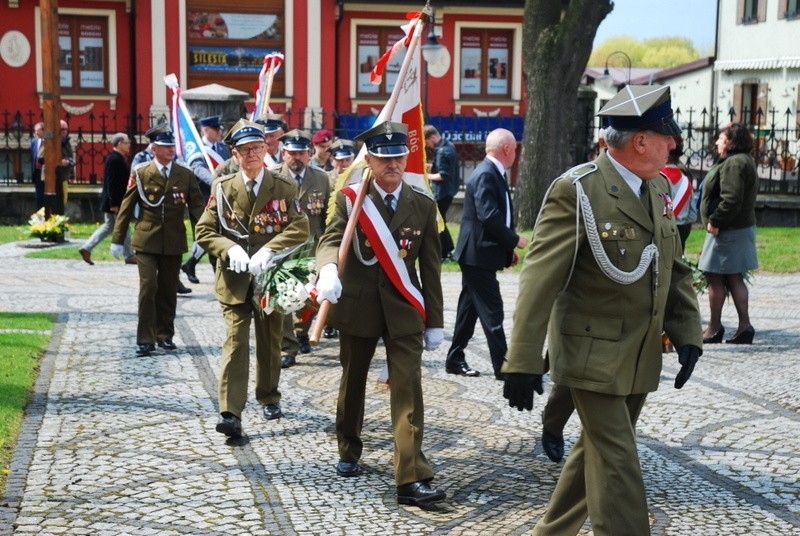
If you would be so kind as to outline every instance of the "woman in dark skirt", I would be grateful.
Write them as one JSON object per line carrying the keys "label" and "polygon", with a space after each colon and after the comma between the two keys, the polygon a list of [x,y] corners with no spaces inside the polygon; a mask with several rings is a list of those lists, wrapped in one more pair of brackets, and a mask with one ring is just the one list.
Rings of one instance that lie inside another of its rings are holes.
{"label": "woman in dark skirt", "polygon": [[753,138],[744,126],[735,122],[721,130],[716,143],[720,160],[709,172],[704,181],[700,209],[702,220],[708,232],[697,266],[707,277],[710,311],[710,321],[704,333],[704,343],[718,343],[722,341],[725,329],[721,322],[721,312],[727,293],[731,295],[740,320],[734,336],[725,342],[736,344],[751,344],[755,333],[750,321],[748,307],[749,292],[742,274],[758,267],[756,248],[755,203],[758,187],[755,161],[750,154],[753,147]]}

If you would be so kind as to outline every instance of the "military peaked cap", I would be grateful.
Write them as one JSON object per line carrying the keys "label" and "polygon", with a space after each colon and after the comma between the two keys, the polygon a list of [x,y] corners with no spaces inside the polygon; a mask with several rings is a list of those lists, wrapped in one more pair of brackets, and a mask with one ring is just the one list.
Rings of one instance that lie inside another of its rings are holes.
{"label": "military peaked cap", "polygon": [[358,135],[355,140],[364,142],[369,153],[378,157],[395,157],[405,155],[409,153],[407,146],[407,132],[408,128],[405,124],[395,122],[385,121]]}
{"label": "military peaked cap", "polygon": [[669,86],[641,85],[628,85],[618,92],[597,114],[612,128],[623,131],[651,130],[666,135],[676,135],[681,133],[681,129],[673,118],[673,111],[671,107],[670,90]]}

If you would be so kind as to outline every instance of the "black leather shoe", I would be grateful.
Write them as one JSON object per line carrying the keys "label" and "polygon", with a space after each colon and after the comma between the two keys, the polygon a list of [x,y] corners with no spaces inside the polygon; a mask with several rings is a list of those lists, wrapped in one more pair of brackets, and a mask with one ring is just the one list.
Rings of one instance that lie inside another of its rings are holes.
{"label": "black leather shoe", "polygon": [[165,340],[158,341],[158,346],[163,349],[166,350],[172,351],[177,350],[177,347],[175,343],[170,339],[163,339]]}
{"label": "black leather shoe", "polygon": [[557,463],[563,459],[564,453],[564,442],[563,438],[558,438],[551,434],[543,427],[541,440],[542,446],[545,453],[550,460]]}
{"label": "black leather shoe", "polygon": [[136,353],[137,356],[150,356],[151,352],[155,351],[155,345],[151,343],[145,343],[143,344],[137,344]]}
{"label": "black leather shoe", "polygon": [[281,358],[281,368],[285,369],[293,367],[296,363],[296,359],[295,356],[287,355],[283,355]]}
{"label": "black leather shoe", "polygon": [[230,413],[226,412],[222,414],[221,413],[219,421],[216,426],[216,431],[230,437],[242,437],[242,432],[241,419]]}
{"label": "black leather shoe", "polygon": [[310,343],[309,336],[298,336],[299,352],[303,354],[307,354],[311,353],[312,349]]}
{"label": "black leather shoe", "polygon": [[265,405],[263,409],[263,413],[264,417],[268,420],[273,420],[281,418],[283,415],[281,408],[280,403],[273,404],[269,404]]}
{"label": "black leather shoe", "polygon": [[724,326],[720,326],[719,330],[710,337],[706,338],[703,338],[703,344],[709,344],[720,343],[722,342],[725,330]]}
{"label": "black leather shoe", "polygon": [[177,293],[180,294],[187,294],[192,292],[192,289],[186,287],[179,279],[178,284]]}
{"label": "black leather shoe", "polygon": [[338,338],[338,333],[336,329],[329,326],[326,326],[323,331],[323,337],[327,339],[333,339]]}
{"label": "black leather shoe", "polygon": [[471,377],[476,377],[480,375],[480,372],[476,370],[469,367],[466,362],[464,362],[451,365],[446,365],[446,373],[460,375]]}
{"label": "black leather shoe", "polygon": [[191,257],[181,266],[181,270],[186,274],[187,278],[191,283],[196,284],[200,282],[196,275],[195,268],[198,260],[193,257]]}
{"label": "black leather shoe", "polygon": [[351,477],[358,476],[361,472],[361,468],[359,464],[354,462],[339,461],[336,466],[336,471],[339,476],[346,477]]}
{"label": "black leather shoe", "polygon": [[732,344],[752,344],[755,333],[753,326],[749,326],[749,327],[735,334],[731,339],[727,339],[725,343]]}
{"label": "black leather shoe", "polygon": [[400,504],[419,506],[444,500],[447,494],[444,491],[433,489],[425,482],[415,482],[415,483],[403,485],[397,487],[397,502]]}

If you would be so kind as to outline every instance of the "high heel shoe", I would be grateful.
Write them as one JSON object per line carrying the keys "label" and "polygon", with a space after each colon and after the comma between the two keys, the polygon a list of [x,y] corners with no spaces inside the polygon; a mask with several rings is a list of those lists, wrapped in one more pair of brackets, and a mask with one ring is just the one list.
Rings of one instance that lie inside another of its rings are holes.
{"label": "high heel shoe", "polygon": [[731,344],[752,344],[755,333],[753,326],[749,326],[749,327],[741,331],[736,334],[730,339],[726,340],[726,343]]}
{"label": "high heel shoe", "polygon": [[722,342],[725,330],[724,326],[720,326],[720,327],[711,337],[703,338],[703,344],[713,344]]}

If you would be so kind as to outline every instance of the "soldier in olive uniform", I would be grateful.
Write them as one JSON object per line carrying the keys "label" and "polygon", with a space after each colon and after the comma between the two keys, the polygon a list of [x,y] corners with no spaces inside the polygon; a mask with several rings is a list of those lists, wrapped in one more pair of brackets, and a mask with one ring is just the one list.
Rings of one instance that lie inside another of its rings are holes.
{"label": "soldier in olive uniform", "polygon": [[349,216],[348,203],[363,185],[349,186],[337,192],[335,213],[317,248],[319,301],[328,300],[333,304],[328,323],[340,331],[340,361],[343,368],[337,407],[336,430],[340,460],[335,469],[340,476],[357,476],[360,472],[359,461],[364,446],[361,439],[367,373],[378,342],[381,338],[385,345],[391,385],[390,402],[395,445],[395,476],[398,503],[417,505],[444,500],[445,492],[429,487],[434,473],[422,451],[424,412],[421,382],[421,358],[423,349],[434,350],[443,340],[443,311],[440,275],[440,255],[435,202],[427,193],[416,190],[402,181],[408,157],[406,124],[385,121],[360,135],[367,147],[366,163],[375,180],[370,182],[353,246],[348,245],[347,266],[338,280],[338,253]]}
{"label": "soldier in olive uniform", "polygon": [[331,154],[331,158],[333,166],[332,170],[328,172],[332,188],[334,187],[338,178],[354,161],[356,154],[353,142],[345,139],[336,139],[328,150]]}
{"label": "soldier in olive uniform", "polygon": [[263,162],[266,147],[262,126],[241,119],[230,131],[234,157],[239,161],[240,170],[235,174],[217,179],[212,187],[211,198],[197,226],[196,240],[207,252],[220,260],[215,275],[215,291],[221,306],[226,325],[226,336],[221,359],[219,385],[220,420],[215,430],[228,436],[237,437],[242,435],[241,418],[247,399],[249,368],[249,338],[251,317],[255,324],[256,344],[256,399],[263,407],[264,417],[269,420],[282,417],[278,386],[280,377],[280,345],[284,316],[275,312],[268,315],[254,303],[254,279],[270,267],[275,253],[305,242],[309,234],[308,221],[297,199],[297,186],[285,177],[265,169]]}
{"label": "soldier in olive uniform", "polygon": [[[283,145],[282,154],[283,163],[277,171],[296,182],[299,188],[299,197],[301,205],[309,220],[310,232],[315,247],[325,229],[326,209],[331,191],[327,173],[310,165],[311,153],[311,137],[309,133],[301,130],[292,130],[280,138]],[[312,321],[312,317],[298,312],[285,315],[281,362],[284,369],[295,365],[298,352],[306,354],[311,352],[309,337],[309,331]]]}
{"label": "soldier in olive uniform", "polygon": [[[680,130],[673,117],[667,86],[627,86],[598,113],[610,121],[606,136],[608,150],[595,161],[574,168],[555,180],[546,194],[520,278],[519,291],[505,373],[504,395],[512,407],[531,410],[534,390],[542,394],[541,379],[548,361],[555,384],[570,389],[583,429],[564,467],[544,516],[533,530],[534,534],[576,535],[589,515],[594,535],[645,535],[650,533],[647,503],[635,439],[635,425],[648,393],[657,389],[662,367],[662,329],[676,345],[681,366],[674,385],[680,389],[690,376],[702,348],[702,331],[698,303],[691,284],[692,271],[684,262],[667,179],[660,174]],[[550,335],[546,359],[541,359],[546,333]]]}
{"label": "soldier in olive uniform", "polygon": [[155,155],[154,160],[140,164],[132,170],[128,186],[117,216],[112,240],[111,253],[119,259],[124,255],[124,240],[137,205],[140,212],[135,226],[131,244],[137,256],[140,282],[137,339],[137,355],[144,356],[153,351],[156,343],[165,350],[176,350],[173,340],[181,255],[188,250],[184,217],[187,206],[193,227],[203,211],[204,202],[193,172],[175,161],[175,139],[166,124],[150,131],[151,147]]}

